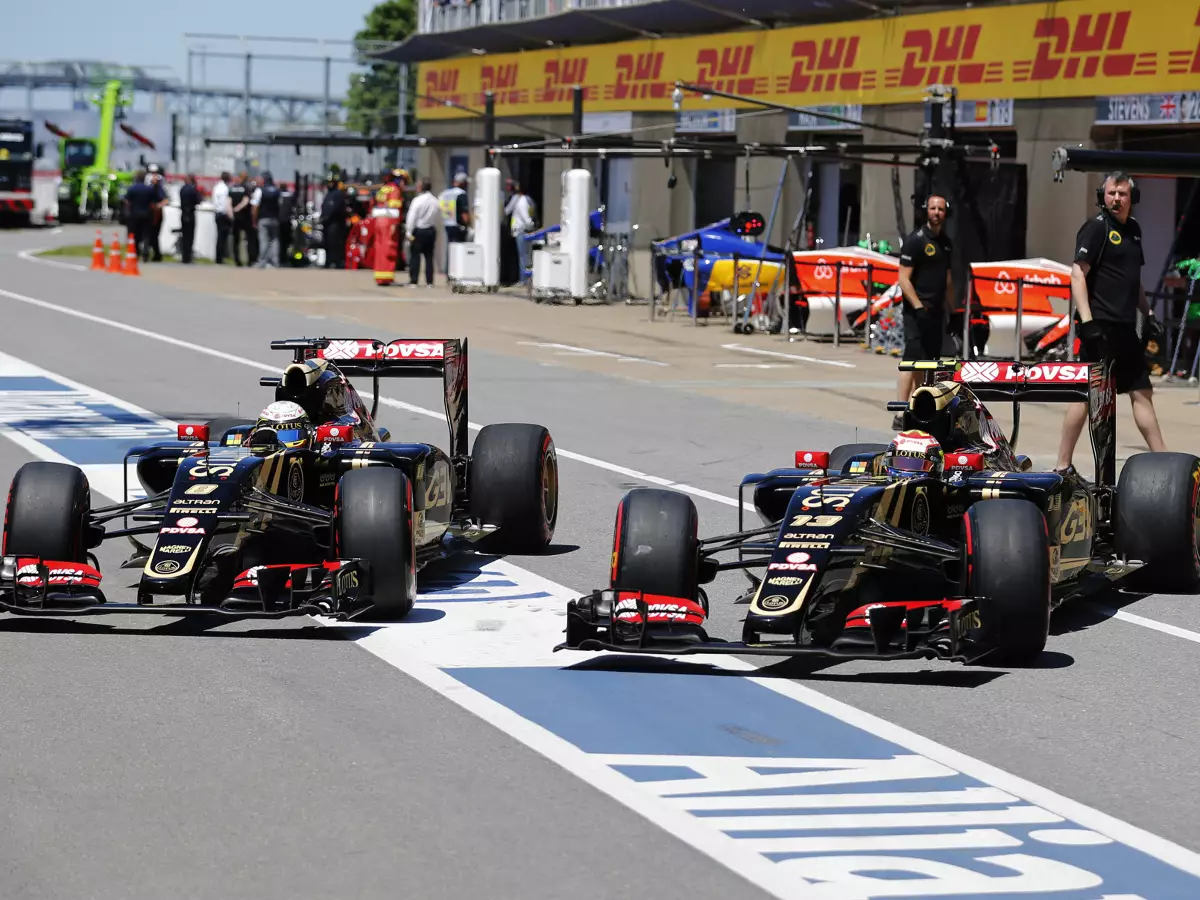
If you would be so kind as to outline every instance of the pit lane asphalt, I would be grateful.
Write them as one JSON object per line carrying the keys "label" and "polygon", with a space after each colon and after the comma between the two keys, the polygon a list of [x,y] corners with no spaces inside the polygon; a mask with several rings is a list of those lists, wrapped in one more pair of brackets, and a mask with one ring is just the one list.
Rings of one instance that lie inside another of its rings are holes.
{"label": "pit lane asphalt", "polygon": [[[148,635],[149,623],[100,620],[69,626],[19,620],[0,622],[8,689],[0,695],[0,745],[9,763],[9,815],[0,826],[16,896],[326,896],[332,887],[364,898],[394,892],[400,884],[416,896],[562,897],[584,878],[608,897],[664,891],[671,896],[753,896],[739,879],[354,646],[293,625],[225,626],[243,639],[202,638],[174,625]],[[1200,675],[1200,645],[1109,618],[1091,604],[1058,613],[1047,653],[1036,668],[1007,670],[915,662],[826,666],[767,665],[765,674],[804,675],[809,686],[1196,850],[1200,848],[1200,774],[1195,766],[1200,720],[1193,687]],[[733,497],[741,474],[787,463],[793,450],[855,440],[852,430],[795,415],[775,418],[671,391],[477,351],[471,355],[471,420],[534,421],[548,425],[559,447]],[[252,416],[266,401],[254,370],[0,296],[0,349],[176,420],[237,412]],[[0,287],[259,361],[273,362],[269,339],[304,334],[374,335],[367,325],[278,313],[243,302],[15,259],[17,249],[88,241],[90,231],[0,236]],[[554,555],[513,558],[518,565],[582,591],[603,584],[616,502],[634,482],[621,475],[562,458],[562,510]],[[1198,597],[1150,597],[1127,606],[1139,614],[1191,628]],[[736,638],[743,609],[728,602],[745,580],[730,574],[713,587],[714,634]],[[397,435],[443,443],[444,424],[384,407],[379,418]],[[704,533],[731,530],[736,523],[733,507],[697,498]],[[437,385],[406,382],[383,392],[434,410],[441,406]],[[9,442],[0,442],[0,483],[25,459]],[[884,439],[885,413],[856,437]],[[604,862],[586,838],[606,834]],[[110,573],[122,552],[116,547],[100,558]]]}

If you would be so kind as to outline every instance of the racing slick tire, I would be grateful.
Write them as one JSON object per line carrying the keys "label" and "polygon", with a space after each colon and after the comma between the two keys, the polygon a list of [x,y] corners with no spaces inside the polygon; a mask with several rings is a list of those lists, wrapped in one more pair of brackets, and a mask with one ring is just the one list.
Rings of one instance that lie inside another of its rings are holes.
{"label": "racing slick tire", "polygon": [[412,484],[402,470],[386,467],[375,467],[349,471],[340,478],[334,504],[336,557],[342,559],[364,559],[370,564],[372,576],[372,603],[377,612],[388,619],[402,619],[412,610],[416,592],[415,553],[412,514]]}
{"label": "racing slick tire", "polygon": [[851,458],[858,455],[868,453],[879,454],[888,450],[888,445],[871,443],[855,443],[837,446],[830,452],[828,465],[830,473],[840,473]]}
{"label": "racing slick tire", "polygon": [[982,661],[986,664],[1023,664],[1035,659],[1044,649],[1048,637],[1051,609],[1051,586],[1047,526],[1041,510],[1032,502],[1015,499],[995,499],[974,503],[964,515],[966,559],[964,596],[980,598],[977,627],[970,628],[970,637],[981,646],[993,648]]}
{"label": "racing slick tire", "polygon": [[699,581],[698,513],[692,499],[675,491],[651,488],[635,488],[626,494],[619,505],[616,519],[610,577],[611,589],[637,591],[697,601]]}
{"label": "racing slick tire", "polygon": [[548,430],[542,426],[530,424],[496,424],[483,427],[475,440],[471,456],[468,482],[471,514],[485,525],[495,525],[497,529],[487,540],[487,547],[503,553],[534,553],[547,547],[552,540],[557,522],[559,498],[559,480],[556,450]]}
{"label": "racing slick tire", "polygon": [[37,461],[24,464],[13,478],[6,506],[3,546],[4,555],[37,557],[44,560],[87,563],[86,519],[90,509],[90,487],[82,470],[74,466],[52,462]]}
{"label": "racing slick tire", "polygon": [[1200,459],[1191,454],[1175,452],[1147,452],[1131,456],[1126,460],[1118,480],[1114,513],[1116,550],[1124,557],[1143,561],[1145,565],[1131,575],[1130,582],[1138,587],[1165,593],[1193,593],[1200,584],[1200,550],[1198,546],[1197,519],[1200,496]]}

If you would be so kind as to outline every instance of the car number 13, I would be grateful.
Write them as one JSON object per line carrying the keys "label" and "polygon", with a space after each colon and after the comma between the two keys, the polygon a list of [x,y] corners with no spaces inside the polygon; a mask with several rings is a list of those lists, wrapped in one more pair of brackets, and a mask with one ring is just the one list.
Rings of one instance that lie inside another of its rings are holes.
{"label": "car number 13", "polygon": [[803,527],[822,528],[831,527],[842,520],[843,517],[839,515],[821,515],[817,516],[805,515],[799,515],[794,517],[788,527],[797,528]]}

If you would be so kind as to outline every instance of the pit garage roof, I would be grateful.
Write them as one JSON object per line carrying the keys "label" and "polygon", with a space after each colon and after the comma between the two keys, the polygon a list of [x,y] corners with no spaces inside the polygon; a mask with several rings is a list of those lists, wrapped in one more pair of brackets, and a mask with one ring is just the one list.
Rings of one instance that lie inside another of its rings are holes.
{"label": "pit garage roof", "polygon": [[382,60],[405,63],[433,61],[470,53],[495,54],[562,46],[599,44],[634,39],[702,34],[753,27],[768,28],[786,25],[807,24],[1010,3],[1014,0],[962,0],[888,0],[877,3],[866,0],[648,0],[642,3],[606,8],[574,9],[552,15],[478,25],[458,30],[415,34],[392,48],[372,55]]}

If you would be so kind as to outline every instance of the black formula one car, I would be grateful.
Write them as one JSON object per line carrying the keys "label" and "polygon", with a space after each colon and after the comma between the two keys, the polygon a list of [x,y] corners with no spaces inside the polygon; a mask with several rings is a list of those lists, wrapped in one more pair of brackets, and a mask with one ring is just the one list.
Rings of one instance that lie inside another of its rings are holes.
{"label": "black formula one car", "polygon": [[[434,560],[480,544],[498,552],[535,552],[551,542],[557,520],[558,474],[555,446],[546,428],[528,424],[494,424],[482,428],[468,454],[467,340],[305,339],[274,341],[271,348],[295,353],[279,378],[262,378],[260,384],[275,388],[276,406],[303,407],[311,434],[230,420],[178,425],[178,440],[130,449],[146,499],[93,509],[86,474],[72,465],[28,462],[14,476],[7,499],[0,564],[0,607],[12,613],[32,614],[225,612],[233,615],[277,617],[311,612],[345,619],[369,609],[388,618],[403,618],[413,607],[418,569]],[[451,441],[448,453],[428,443],[396,443],[375,422],[381,377],[441,377]],[[135,604],[109,603],[100,590],[101,575],[91,550],[107,539],[127,537],[136,549],[123,568],[141,568]],[[375,400],[370,413],[346,376],[371,376]]]}
{"label": "black formula one car", "polygon": [[[1037,656],[1045,648],[1052,609],[1072,597],[1123,579],[1155,591],[1191,591],[1200,580],[1197,528],[1200,458],[1185,453],[1142,453],[1127,459],[1116,481],[1115,392],[1107,365],[939,361],[900,364],[927,373],[908,403],[892,402],[888,410],[903,412],[905,429],[892,445],[846,445],[829,452],[798,451],[794,467],[745,476],[738,494],[750,487],[762,526],[743,529],[739,501],[739,532],[700,540],[692,499],[674,491],[636,488],[618,506],[609,587],[568,603],[565,649],[676,654],[703,653],[891,659],[937,658],[967,662],[1022,662]],[[1094,483],[1075,473],[1038,472],[1014,450],[1022,401],[1087,402],[1096,470]],[[744,569],[751,581],[742,642],[720,641],[705,634],[709,602],[701,587],[725,569]],[[897,446],[938,443],[945,458],[941,471],[900,471]],[[1014,411],[1014,437],[1006,439],[983,401],[1011,400]],[[736,552],[734,560],[719,561],[721,552]]]}

